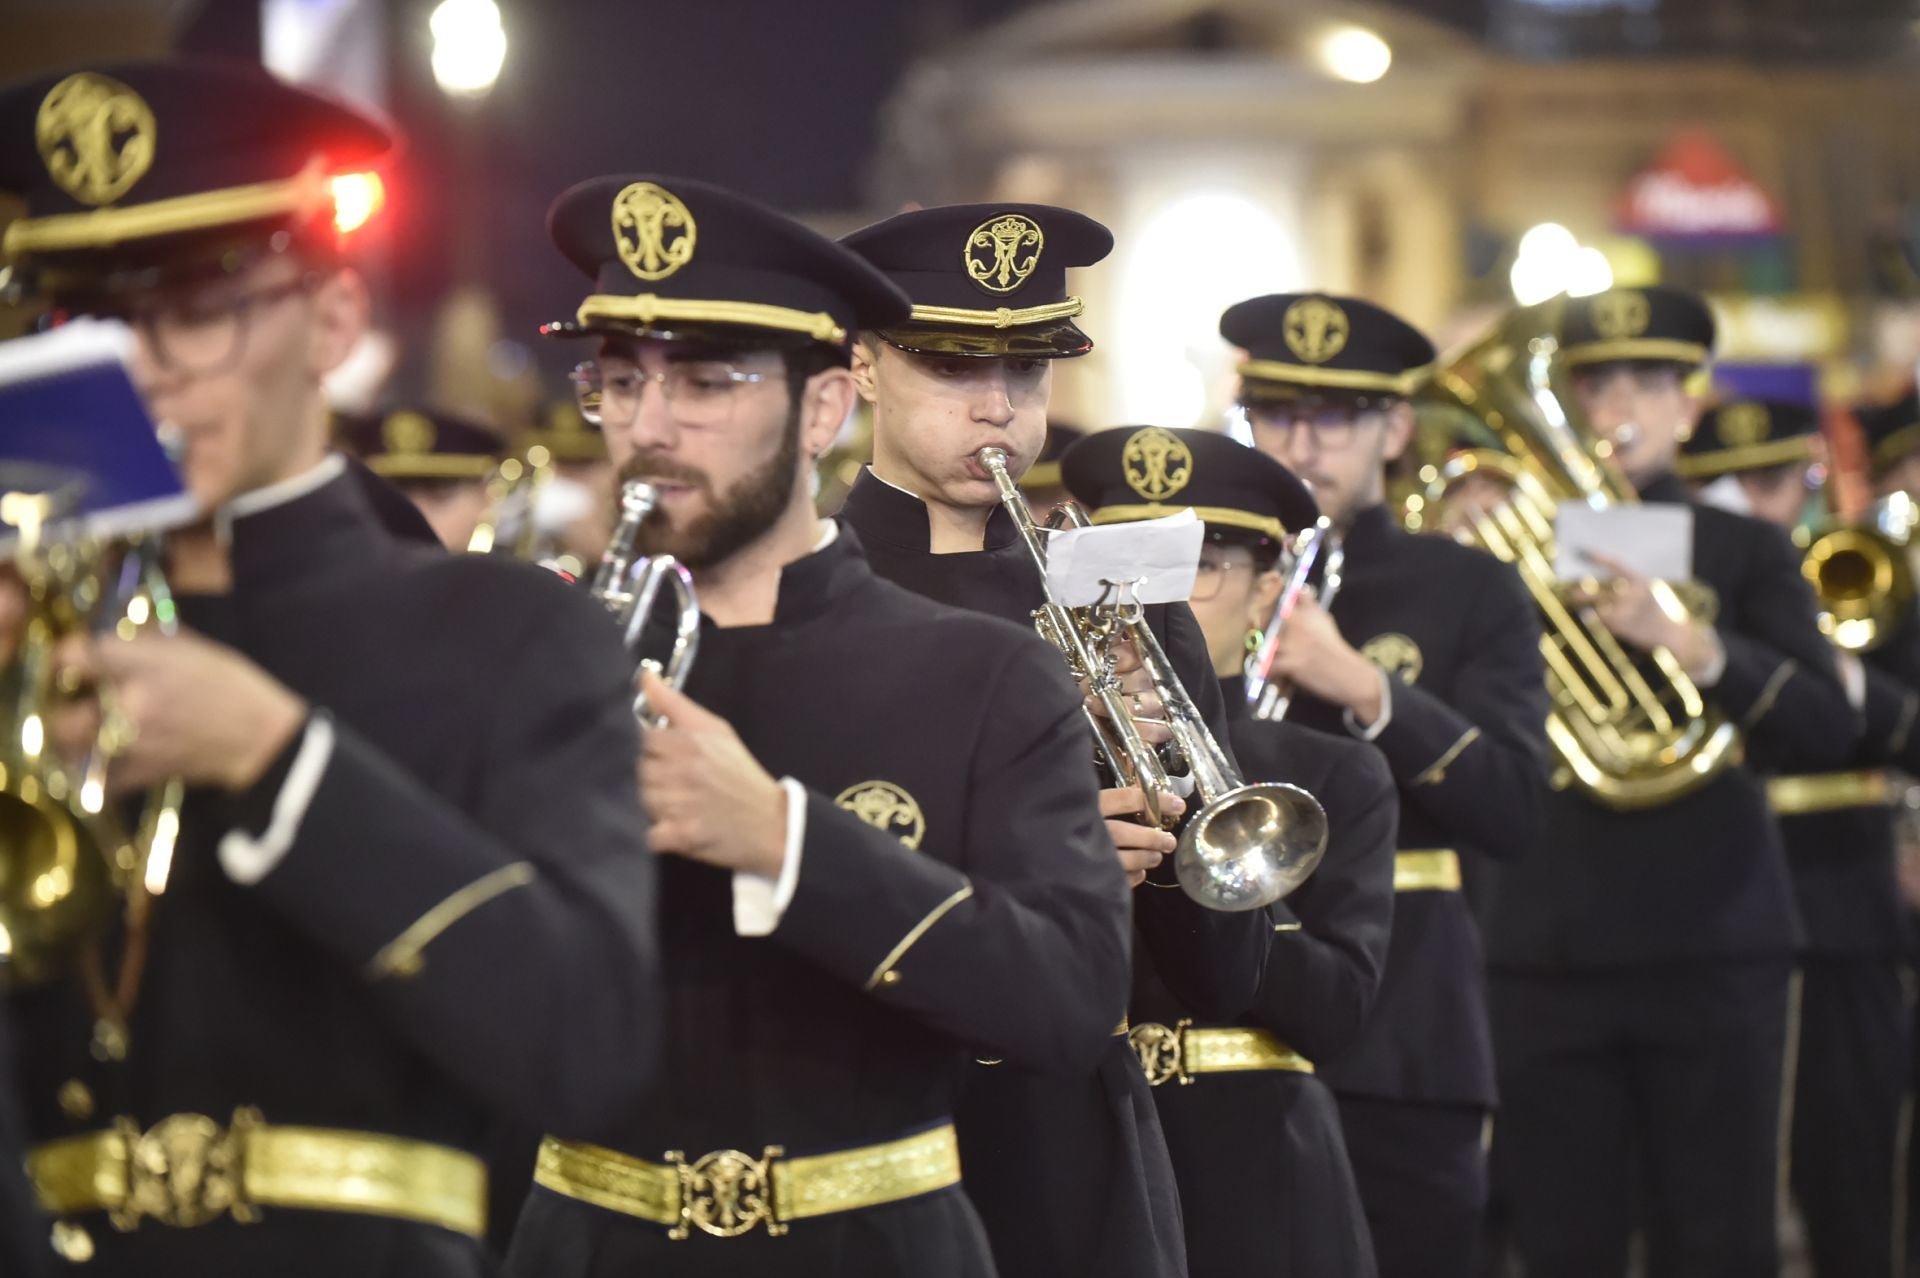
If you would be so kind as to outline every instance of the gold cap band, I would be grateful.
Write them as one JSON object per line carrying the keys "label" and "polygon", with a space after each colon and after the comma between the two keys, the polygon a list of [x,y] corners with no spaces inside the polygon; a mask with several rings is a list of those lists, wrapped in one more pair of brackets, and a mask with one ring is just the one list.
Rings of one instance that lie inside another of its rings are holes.
{"label": "gold cap band", "polygon": [[736,301],[669,298],[649,293],[635,296],[590,295],[577,310],[577,321],[584,326],[596,320],[628,321],[648,326],[659,320],[728,325],[802,333],[813,340],[834,345],[844,345],[847,339],[846,330],[827,312],[807,312],[775,305]]}

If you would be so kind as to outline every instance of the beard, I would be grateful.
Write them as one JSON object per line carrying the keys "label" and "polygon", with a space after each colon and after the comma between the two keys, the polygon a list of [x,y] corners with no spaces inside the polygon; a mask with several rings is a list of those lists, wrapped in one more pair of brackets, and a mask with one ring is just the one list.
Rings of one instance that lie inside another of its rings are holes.
{"label": "beard", "polygon": [[637,548],[642,555],[668,554],[696,573],[725,561],[767,533],[786,512],[791,499],[800,455],[801,414],[799,403],[791,405],[776,454],[761,466],[747,473],[723,493],[717,493],[705,472],[656,456],[636,454],[620,469],[619,482],[636,479],[696,487],[706,496],[707,510],[681,529],[670,527],[664,511],[656,508],[642,523]]}

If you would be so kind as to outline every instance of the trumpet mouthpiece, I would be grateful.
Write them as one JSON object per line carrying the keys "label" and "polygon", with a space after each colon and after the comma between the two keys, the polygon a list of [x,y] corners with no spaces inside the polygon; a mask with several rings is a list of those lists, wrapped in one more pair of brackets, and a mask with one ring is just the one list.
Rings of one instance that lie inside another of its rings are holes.
{"label": "trumpet mouthpiece", "polygon": [[1005,468],[1008,462],[1008,455],[1004,450],[994,446],[987,446],[978,450],[975,456],[982,466],[990,470],[995,469]]}

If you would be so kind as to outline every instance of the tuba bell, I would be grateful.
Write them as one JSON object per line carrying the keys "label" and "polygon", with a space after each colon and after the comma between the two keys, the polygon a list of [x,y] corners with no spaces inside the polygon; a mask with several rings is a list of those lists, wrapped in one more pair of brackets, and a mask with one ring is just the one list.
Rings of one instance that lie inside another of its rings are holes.
{"label": "tuba bell", "polygon": [[1120,694],[1113,649],[1117,641],[1131,641],[1165,707],[1173,746],[1190,770],[1201,806],[1182,829],[1173,861],[1181,889],[1203,906],[1222,911],[1257,910],[1278,901],[1305,882],[1324,855],[1328,835],[1327,816],[1319,803],[1303,788],[1283,783],[1247,783],[1209,730],[1135,601],[1081,608],[1062,606],[1046,583],[1045,532],[1087,524],[1086,512],[1072,502],[1060,505],[1044,528],[1036,525],[1000,448],[986,447],[975,455],[998,486],[1002,502],[1039,571],[1047,603],[1033,615],[1038,631],[1065,654],[1070,669],[1101,703],[1105,716],[1086,710],[1101,767],[1118,786],[1139,786],[1146,796],[1152,822],[1166,829],[1176,823],[1158,808],[1157,795],[1169,789],[1167,768],[1136,728]]}
{"label": "tuba bell", "polygon": [[141,630],[175,631],[174,611],[153,539],[110,540],[62,534],[57,525],[83,494],[84,477],[44,466],[0,465],[0,520],[17,534],[14,565],[26,589],[27,609],[17,648],[0,671],[5,738],[0,738],[0,985],[18,989],[44,982],[60,972],[126,901],[163,891],[177,835],[184,787],[177,779],[159,785],[129,814],[107,792],[107,763],[128,732],[106,689],[99,689],[102,725],[89,750],[79,759],[66,759],[55,749],[53,723],[60,706],[82,690],[66,685],[53,665],[57,646],[70,635],[106,629],[127,637]]}
{"label": "tuba bell", "polygon": [[1915,597],[1915,575],[1911,557],[1914,531],[1920,524],[1920,508],[1907,494],[1899,493],[1874,503],[1857,523],[1828,530],[1811,541],[1802,563],[1802,572],[1817,597],[1820,629],[1839,649],[1856,653],[1869,652],[1883,644],[1911,613]]}
{"label": "tuba bell", "polygon": [[[1421,412],[1468,415],[1493,431],[1501,447],[1467,449],[1435,468],[1423,498],[1426,522],[1515,566],[1546,623],[1542,644],[1552,705],[1546,730],[1560,764],[1553,781],[1557,789],[1571,784],[1604,806],[1626,811],[1662,805],[1702,787],[1742,756],[1738,728],[1707,702],[1670,652],[1659,648],[1639,660],[1600,623],[1592,609],[1570,602],[1555,575],[1554,520],[1560,501],[1574,500],[1599,508],[1638,501],[1604,441],[1597,439],[1572,405],[1557,348],[1563,298],[1514,311],[1481,340],[1436,365],[1412,394]],[[1655,583],[1655,597],[1671,616],[1687,615],[1680,595],[1670,583]]]}

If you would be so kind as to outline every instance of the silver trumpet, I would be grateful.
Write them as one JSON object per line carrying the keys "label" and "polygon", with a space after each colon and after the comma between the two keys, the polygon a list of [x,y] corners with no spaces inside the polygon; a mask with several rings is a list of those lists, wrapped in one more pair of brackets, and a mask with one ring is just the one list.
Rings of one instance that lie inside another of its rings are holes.
{"label": "silver trumpet", "polygon": [[[605,605],[621,628],[624,646],[637,663],[635,694],[631,710],[642,727],[658,726],[664,719],[651,709],[637,685],[638,670],[652,671],[677,691],[684,686],[698,649],[699,606],[690,571],[670,555],[638,556],[637,545],[642,522],[658,503],[658,489],[640,479],[624,481],[619,495],[620,519],[591,581],[591,594]],[[662,588],[670,586],[677,600],[677,615],[673,644],[664,661],[643,655],[642,649],[646,628]]]}
{"label": "silver trumpet", "polygon": [[1033,614],[1038,631],[1064,653],[1073,674],[1084,681],[1105,714],[1086,709],[1100,763],[1115,785],[1142,787],[1153,823],[1167,829],[1176,823],[1158,807],[1157,795],[1169,789],[1167,769],[1137,728],[1125,703],[1114,664],[1116,643],[1131,642],[1165,709],[1174,747],[1190,768],[1200,806],[1182,830],[1175,856],[1176,877],[1186,894],[1207,908],[1225,911],[1257,910],[1283,898],[1306,880],[1325,853],[1328,821],[1319,803],[1306,790],[1284,783],[1247,784],[1208,728],[1147,622],[1141,604],[1123,597],[1116,603],[1080,608],[1062,606],[1047,584],[1044,533],[1088,523],[1084,510],[1070,502],[1055,509],[1045,528],[1036,526],[1008,466],[1005,450],[986,446],[975,457],[991,477],[1040,574],[1047,603]]}
{"label": "silver trumpet", "polygon": [[1293,693],[1291,685],[1272,677],[1272,668],[1284,629],[1304,592],[1316,563],[1324,562],[1319,600],[1322,607],[1331,608],[1340,588],[1345,554],[1341,538],[1324,515],[1313,526],[1300,531],[1292,548],[1292,569],[1256,651],[1248,656],[1245,666],[1245,694],[1252,718],[1265,721],[1280,721],[1287,715]]}

